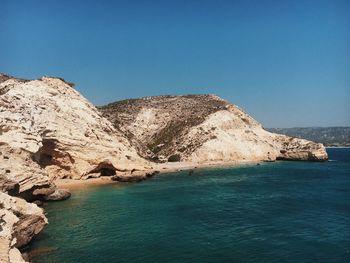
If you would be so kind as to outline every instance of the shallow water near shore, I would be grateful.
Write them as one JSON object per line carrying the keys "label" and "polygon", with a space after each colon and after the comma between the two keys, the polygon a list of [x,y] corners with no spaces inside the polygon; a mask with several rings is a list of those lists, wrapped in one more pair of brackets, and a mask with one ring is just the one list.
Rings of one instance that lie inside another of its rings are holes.
{"label": "shallow water near shore", "polygon": [[45,208],[50,223],[31,245],[33,263],[64,262],[250,262],[350,262],[350,148],[345,149],[328,149],[330,162],[320,163],[298,162],[281,162],[242,166],[233,168],[218,168],[195,170],[192,175],[185,171],[171,174],[162,174],[141,183],[111,185],[75,191],[69,201],[49,203]]}

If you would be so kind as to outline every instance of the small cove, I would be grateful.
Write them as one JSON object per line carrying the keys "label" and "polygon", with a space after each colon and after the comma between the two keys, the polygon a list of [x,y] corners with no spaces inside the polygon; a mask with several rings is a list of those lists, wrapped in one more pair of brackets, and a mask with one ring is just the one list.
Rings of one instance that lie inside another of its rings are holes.
{"label": "small cove", "polygon": [[142,183],[109,185],[101,187],[90,187],[85,190],[76,190],[69,201],[50,203],[44,207],[50,223],[31,245],[32,262],[222,262],[350,262],[350,149],[327,149],[332,162],[320,163],[298,162],[287,162],[265,163],[261,165],[248,165],[232,168],[228,167],[196,170],[191,177],[187,171],[170,174],[162,174]]}

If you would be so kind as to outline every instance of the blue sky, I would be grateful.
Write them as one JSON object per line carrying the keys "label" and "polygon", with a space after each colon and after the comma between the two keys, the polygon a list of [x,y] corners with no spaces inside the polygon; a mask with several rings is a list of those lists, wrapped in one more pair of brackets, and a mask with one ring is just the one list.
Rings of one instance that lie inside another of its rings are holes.
{"label": "blue sky", "polygon": [[30,1],[2,0],[0,16],[0,71],[23,78],[37,78],[43,75],[59,76],[75,83],[78,90],[97,106],[121,99],[152,95],[177,94],[214,93],[241,107],[267,127],[322,126],[350,126],[350,1],[297,1],[180,1],[131,1]]}

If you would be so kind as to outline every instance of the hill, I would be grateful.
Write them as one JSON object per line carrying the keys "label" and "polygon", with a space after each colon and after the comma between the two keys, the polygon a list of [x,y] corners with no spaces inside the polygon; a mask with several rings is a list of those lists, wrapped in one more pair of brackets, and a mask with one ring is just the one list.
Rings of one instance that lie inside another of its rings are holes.
{"label": "hill", "polygon": [[350,147],[350,127],[305,127],[301,128],[300,126],[295,128],[267,128],[268,131],[298,138],[302,138],[324,144],[327,147]]}
{"label": "hill", "polygon": [[142,157],[158,162],[177,161],[196,162],[201,163],[216,162],[255,161],[283,159],[294,160],[323,160],[328,159],[323,146],[312,142],[276,134],[264,130],[260,124],[241,109],[217,96],[208,94],[209,95],[157,96],[115,102],[99,108],[104,117],[111,121],[115,128],[126,136]]}

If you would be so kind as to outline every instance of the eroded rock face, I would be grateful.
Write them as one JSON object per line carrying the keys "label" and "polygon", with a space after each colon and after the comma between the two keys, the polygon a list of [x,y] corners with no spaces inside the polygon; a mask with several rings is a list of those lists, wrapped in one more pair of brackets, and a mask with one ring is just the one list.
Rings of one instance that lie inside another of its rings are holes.
{"label": "eroded rock face", "polygon": [[4,192],[9,194],[10,195],[15,196],[19,194],[19,183],[8,178],[6,175],[2,174],[0,176],[0,192]]}
{"label": "eroded rock face", "polygon": [[111,178],[113,181],[124,182],[140,182],[152,177],[159,173],[159,171],[150,171],[146,172],[142,171],[137,171],[132,173],[120,174],[115,175]]}
{"label": "eroded rock face", "polygon": [[71,195],[71,194],[68,190],[64,189],[55,189],[55,191],[49,194],[44,196],[43,199],[46,201],[59,201],[68,199]]}
{"label": "eroded rock face", "polygon": [[41,208],[34,204],[29,203],[22,199],[10,196],[4,193],[0,192],[0,262],[12,262],[10,263],[26,262],[22,257],[22,256],[18,249],[19,248],[28,244],[34,236],[40,232],[47,223],[47,220]]}
{"label": "eroded rock face", "polygon": [[38,215],[23,215],[19,217],[19,221],[17,221],[14,225],[14,237],[16,238],[16,242],[15,246],[18,247],[22,247],[29,243],[34,236],[41,232],[41,231],[46,223],[45,222],[44,218]]}
{"label": "eroded rock face", "polygon": [[147,97],[140,99],[133,99],[116,102],[100,108],[103,115],[111,121],[117,129],[123,132],[137,149],[141,155],[152,160],[166,160],[177,151],[183,151],[182,156],[186,155],[186,151],[190,151],[197,147],[204,139],[194,138],[186,150],[183,146],[184,138],[191,128],[198,125],[203,122],[208,115],[224,109],[227,103],[222,100],[214,100],[210,97],[201,95],[189,95],[187,96],[169,96]]}
{"label": "eroded rock face", "polygon": [[202,163],[227,161],[273,161],[277,159],[318,161],[327,159],[327,154],[323,145],[300,139],[294,139],[289,137],[268,132],[255,120],[239,108],[214,95],[188,95],[186,96],[164,96],[127,100],[113,103],[99,108],[103,115],[111,121],[117,129],[125,133],[132,143],[138,150],[139,154],[148,159],[162,162],[171,161],[188,161]]}
{"label": "eroded rock face", "polygon": [[[63,189],[57,189],[53,181],[57,178],[87,178],[91,175],[95,176],[114,176],[117,170],[126,173],[134,169],[143,170],[151,168],[148,161],[140,157],[122,134],[116,130],[110,122],[101,116],[97,109],[84,98],[68,83],[62,79],[45,77],[39,80],[23,80],[0,74],[0,195],[1,222],[0,249],[0,262],[24,262],[23,258],[16,248],[26,245],[42,228],[48,222],[37,205],[26,203],[26,201],[39,203],[66,199],[70,197],[70,193]],[[21,197],[22,200],[9,195]]]}
{"label": "eroded rock face", "polygon": [[41,189],[47,191],[54,191],[55,187],[56,187],[46,173],[37,163],[32,160],[31,153],[25,150],[11,147],[6,143],[0,142],[0,190],[14,196],[20,196],[29,201],[40,199],[42,197],[34,191]]}
{"label": "eroded rock face", "polygon": [[277,136],[277,141],[281,143],[281,148],[280,152],[277,157],[277,159],[282,160],[292,160],[296,161],[300,160],[305,161],[324,161],[328,159],[327,153],[325,151],[323,144],[319,143],[315,143],[307,140],[288,137],[289,136]]}
{"label": "eroded rock face", "polygon": [[102,117],[98,110],[67,83],[63,79],[44,77],[39,80],[25,81],[7,77],[0,84],[0,119],[3,120],[0,125],[0,142],[5,143],[13,149],[20,149],[29,153],[31,157],[48,175],[50,179],[61,178],[74,178],[78,179],[88,174],[90,171],[108,173],[108,168],[104,167],[99,171],[95,170],[103,163],[111,163],[116,170],[148,169],[149,163],[138,155],[136,151],[130,144],[123,134],[114,128],[109,121]]}

